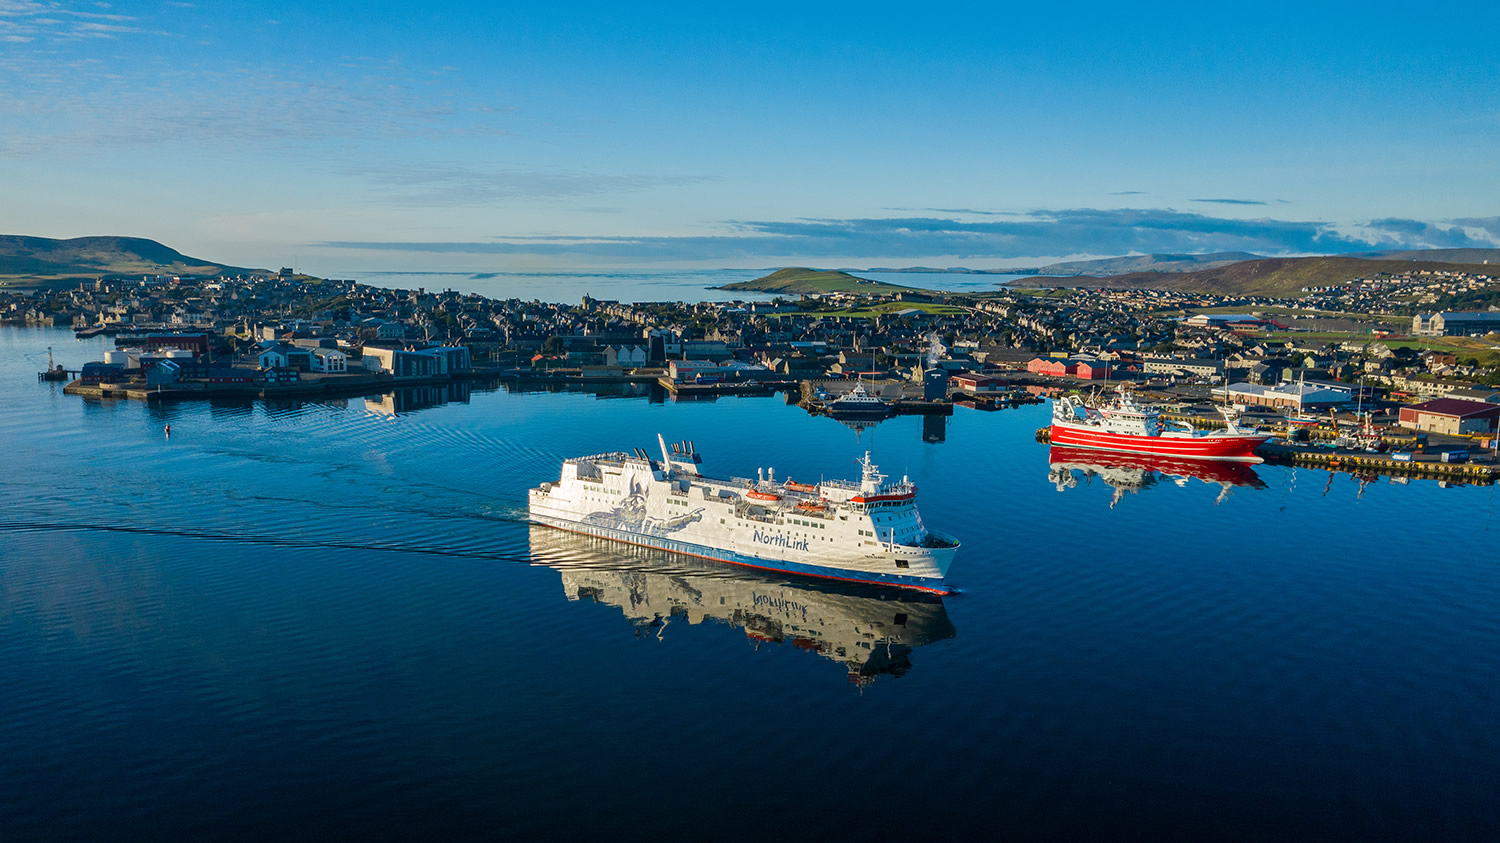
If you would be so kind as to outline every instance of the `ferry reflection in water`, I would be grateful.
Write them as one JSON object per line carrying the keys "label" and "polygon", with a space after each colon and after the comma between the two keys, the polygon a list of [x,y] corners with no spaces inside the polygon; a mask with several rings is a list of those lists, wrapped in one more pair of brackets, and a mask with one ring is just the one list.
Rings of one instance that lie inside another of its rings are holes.
{"label": "ferry reflection in water", "polygon": [[1178,485],[1185,485],[1191,477],[1222,486],[1217,502],[1223,501],[1234,487],[1264,488],[1265,484],[1250,465],[1245,463],[1114,452],[1051,445],[1049,457],[1049,478],[1060,492],[1078,486],[1080,474],[1086,483],[1096,476],[1115,490],[1110,502],[1111,509],[1128,493],[1134,493],[1155,485],[1161,476],[1170,478]]}
{"label": "ferry reflection in water", "polygon": [[648,548],[638,548],[540,526],[530,527],[532,563],[551,566],[560,572],[565,594],[570,601],[587,600],[618,607],[634,625],[637,637],[662,637],[671,624],[716,621],[741,629],[752,644],[791,645],[844,665],[850,682],[862,688],[882,675],[903,676],[912,668],[911,651],[928,643],[956,637],[941,597],[908,590],[832,582],[785,580],[726,565]]}
{"label": "ferry reflection in water", "polygon": [[396,415],[453,403],[469,403],[472,389],[468,382],[458,381],[452,383],[399,388],[378,396],[366,397],[365,404],[367,411],[387,415]]}

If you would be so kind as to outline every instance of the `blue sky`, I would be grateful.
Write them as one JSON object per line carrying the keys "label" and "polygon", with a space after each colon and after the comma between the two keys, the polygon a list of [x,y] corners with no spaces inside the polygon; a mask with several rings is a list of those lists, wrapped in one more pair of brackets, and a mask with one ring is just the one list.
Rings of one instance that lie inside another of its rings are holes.
{"label": "blue sky", "polygon": [[313,272],[813,265],[1017,265],[1036,260],[1133,252],[1245,250],[1267,254],[1500,244],[1500,69],[1491,42],[1500,14],[1486,6],[1134,5],[713,4],[129,2],[0,0],[0,232],[61,237],[112,233],[151,237],[198,256],[257,267],[292,263]]}

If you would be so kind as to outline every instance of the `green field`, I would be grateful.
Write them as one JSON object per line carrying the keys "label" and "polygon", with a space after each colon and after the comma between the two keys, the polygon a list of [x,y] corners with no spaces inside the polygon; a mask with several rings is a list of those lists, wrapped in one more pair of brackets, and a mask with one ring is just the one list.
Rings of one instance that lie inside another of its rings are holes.
{"label": "green field", "polygon": [[1462,337],[1427,337],[1377,338],[1367,332],[1271,332],[1254,337],[1266,342],[1280,342],[1312,339],[1321,340],[1349,340],[1368,344],[1379,343],[1391,348],[1418,348],[1478,354],[1496,350],[1495,345],[1481,339]]}
{"label": "green field", "polygon": [[1012,292],[1035,298],[1051,298],[1062,299],[1068,297],[1079,291],[1071,288],[1050,288],[1006,287],[1004,292]]}
{"label": "green field", "polygon": [[[1262,314],[1267,317],[1286,316],[1301,316],[1315,318],[1333,318],[1358,320],[1390,326],[1409,327],[1411,323],[1410,318],[1379,316],[1366,313],[1310,309],[1290,307],[1257,305],[1249,308],[1242,305],[1206,308],[1191,308],[1192,314],[1237,314],[1253,312]],[[1161,315],[1176,314],[1183,314],[1187,312],[1182,310],[1160,311]]]}
{"label": "green field", "polygon": [[1316,332],[1267,332],[1260,334],[1253,334],[1247,335],[1260,341],[1279,343],[1289,341],[1297,342],[1305,340],[1336,340],[1340,341],[1349,340],[1365,342],[1386,342],[1375,337],[1367,331],[1349,332],[1328,331]]}
{"label": "green field", "polygon": [[1422,337],[1391,339],[1376,338],[1367,333],[1328,332],[1290,333],[1273,333],[1258,338],[1267,343],[1306,340],[1352,341],[1367,345],[1378,343],[1392,349],[1412,348],[1453,353],[1460,361],[1475,357],[1481,366],[1493,367],[1500,366],[1500,346],[1480,339],[1460,337]]}

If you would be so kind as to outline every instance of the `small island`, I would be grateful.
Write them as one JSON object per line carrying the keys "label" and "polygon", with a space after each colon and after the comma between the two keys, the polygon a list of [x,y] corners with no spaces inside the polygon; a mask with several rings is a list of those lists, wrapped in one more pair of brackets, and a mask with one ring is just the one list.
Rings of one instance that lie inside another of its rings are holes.
{"label": "small island", "polygon": [[732,283],[715,288],[732,291],[752,291],[772,293],[809,294],[823,294],[851,292],[877,294],[919,291],[916,288],[861,278],[842,271],[832,270],[819,270],[803,267],[792,267],[778,270],[768,275],[748,281]]}

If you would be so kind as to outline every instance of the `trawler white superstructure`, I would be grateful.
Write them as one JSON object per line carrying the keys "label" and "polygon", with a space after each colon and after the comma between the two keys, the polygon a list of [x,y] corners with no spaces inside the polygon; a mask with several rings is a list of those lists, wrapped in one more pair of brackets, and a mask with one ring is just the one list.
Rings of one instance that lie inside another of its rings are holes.
{"label": "trawler white superstructure", "polygon": [[859,482],[829,481],[813,484],[776,480],[774,468],[759,470],[757,480],[707,477],[699,472],[701,458],[690,441],[668,445],[659,435],[662,459],[652,459],[641,449],[564,460],[559,481],[542,484],[529,492],[530,520],[550,527],[752,567],[828,578],[893,585],[944,594],[952,591],[943,581],[959,545],[955,538],[927,529],[915,507],[916,486],[906,479],[890,483],[865,453]]}

